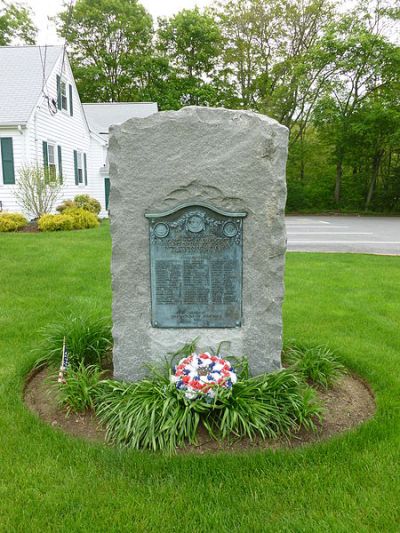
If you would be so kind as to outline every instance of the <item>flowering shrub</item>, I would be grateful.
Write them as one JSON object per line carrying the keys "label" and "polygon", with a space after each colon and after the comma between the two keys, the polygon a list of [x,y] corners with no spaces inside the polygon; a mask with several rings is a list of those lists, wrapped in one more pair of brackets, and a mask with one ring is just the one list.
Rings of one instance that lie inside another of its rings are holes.
{"label": "flowering shrub", "polygon": [[69,208],[64,210],[62,214],[52,215],[54,214],[48,214],[44,215],[39,219],[38,226],[41,231],[54,231],[63,230],[84,229],[96,227],[100,224],[96,215],[90,212],[80,208]]}
{"label": "flowering shrub", "polygon": [[77,207],[74,201],[73,200],[65,199],[61,204],[56,207],[56,210],[61,214],[63,214],[66,209],[73,208]]}
{"label": "flowering shrub", "polygon": [[177,389],[185,392],[185,397],[189,399],[195,399],[204,395],[210,398],[215,398],[215,387],[232,388],[233,384],[237,382],[237,376],[229,361],[223,359],[205,352],[200,354],[193,353],[189,356],[180,360],[179,364],[175,368],[174,375],[171,375],[171,381],[175,384]]}
{"label": "flowering shrub", "polygon": [[101,204],[96,199],[91,197],[88,195],[83,194],[75,196],[74,200],[64,200],[62,204],[61,204],[56,208],[59,213],[63,213],[67,209],[76,208],[80,208],[97,215],[101,212]]}
{"label": "flowering shrub", "polygon": [[89,196],[89,195],[81,194],[83,195],[78,195],[74,197],[74,202],[76,205],[76,207],[84,209],[97,215],[100,213],[101,209],[101,204],[96,199]]}
{"label": "flowering shrub", "polygon": [[93,213],[84,209],[80,208],[69,208],[64,211],[63,215],[71,215],[73,219],[73,229],[87,229],[97,227],[99,223],[97,216]]}
{"label": "flowering shrub", "polygon": [[72,230],[74,226],[74,220],[72,216],[61,214],[57,215],[47,214],[39,218],[38,225],[40,231],[57,231]]}
{"label": "flowering shrub", "polygon": [[22,214],[17,213],[2,212],[4,213],[0,213],[0,232],[8,232],[17,231],[22,228],[26,226],[28,222],[26,218]]}

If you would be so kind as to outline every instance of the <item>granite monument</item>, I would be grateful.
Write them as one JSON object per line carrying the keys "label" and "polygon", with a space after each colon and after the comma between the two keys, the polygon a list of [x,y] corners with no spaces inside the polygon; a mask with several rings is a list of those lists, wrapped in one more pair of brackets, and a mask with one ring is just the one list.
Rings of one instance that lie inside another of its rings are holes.
{"label": "granite monument", "polygon": [[288,130],[269,117],[251,112],[201,107],[187,107],[177,111],[162,112],[143,119],[134,118],[111,130],[109,152],[111,187],[110,207],[111,212],[114,361],[114,374],[117,379],[136,380],[146,374],[146,363],[158,363],[167,355],[198,336],[200,346],[205,349],[226,340],[227,355],[248,356],[252,374],[274,371],[281,368],[283,278],[286,243],[284,212],[286,197],[285,171],[287,152]]}

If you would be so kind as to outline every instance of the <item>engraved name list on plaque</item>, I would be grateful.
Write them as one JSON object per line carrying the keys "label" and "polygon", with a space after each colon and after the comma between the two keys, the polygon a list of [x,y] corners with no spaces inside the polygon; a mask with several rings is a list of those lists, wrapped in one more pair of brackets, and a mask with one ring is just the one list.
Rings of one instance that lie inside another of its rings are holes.
{"label": "engraved name list on plaque", "polygon": [[240,327],[242,322],[242,257],[243,223],[246,212],[229,212],[204,203],[182,204],[166,212],[144,214],[149,219],[151,307],[152,326],[158,328],[229,328]]}

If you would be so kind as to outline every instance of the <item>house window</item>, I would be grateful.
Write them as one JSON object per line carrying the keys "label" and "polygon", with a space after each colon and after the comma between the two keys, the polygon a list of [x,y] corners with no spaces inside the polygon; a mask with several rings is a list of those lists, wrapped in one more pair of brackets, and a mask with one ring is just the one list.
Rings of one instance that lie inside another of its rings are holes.
{"label": "house window", "polygon": [[60,87],[61,99],[61,106],[63,110],[68,111],[68,106],[67,89],[67,85],[65,81],[61,79]]}
{"label": "house window", "polygon": [[57,74],[56,78],[57,90],[57,109],[68,112],[72,117],[73,115],[72,89],[72,85],[67,83],[66,79]]}
{"label": "house window", "polygon": [[56,179],[57,175],[57,169],[55,153],[55,145],[51,144],[47,144],[48,150],[48,165],[49,177],[52,179]]}
{"label": "house window", "polygon": [[86,185],[88,184],[87,165],[87,154],[76,150],[74,150],[73,155],[74,159],[75,179],[75,185],[79,185],[84,183]]}
{"label": "house window", "polygon": [[42,144],[43,148],[43,163],[45,175],[48,179],[55,180],[58,178],[62,181],[62,151],[61,146],[57,146],[53,143],[45,141],[44,140]]}
{"label": "house window", "polygon": [[77,162],[78,178],[78,182],[79,184],[83,183],[83,157],[81,152],[77,152]]}

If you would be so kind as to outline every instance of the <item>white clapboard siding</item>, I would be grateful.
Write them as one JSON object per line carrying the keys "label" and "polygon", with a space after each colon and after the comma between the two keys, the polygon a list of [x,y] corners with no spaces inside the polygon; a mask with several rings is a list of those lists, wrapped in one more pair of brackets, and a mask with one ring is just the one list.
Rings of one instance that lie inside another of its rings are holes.
{"label": "white clapboard siding", "polygon": [[108,146],[105,140],[100,138],[95,134],[91,134],[90,145],[88,160],[88,187],[91,191],[89,194],[100,202],[102,207],[101,217],[109,216],[105,208],[105,187],[104,180],[105,176],[108,176],[108,168],[106,172],[107,150]]}

